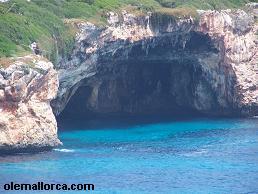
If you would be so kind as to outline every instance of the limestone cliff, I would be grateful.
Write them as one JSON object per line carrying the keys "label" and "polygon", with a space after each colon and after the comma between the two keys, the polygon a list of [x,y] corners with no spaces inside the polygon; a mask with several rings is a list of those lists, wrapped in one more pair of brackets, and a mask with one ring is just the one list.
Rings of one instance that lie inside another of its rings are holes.
{"label": "limestone cliff", "polygon": [[190,17],[180,18],[152,13],[145,15],[136,16],[125,11],[120,14],[112,12],[108,13],[108,25],[101,28],[87,22],[73,22],[74,26],[79,30],[73,52],[68,60],[61,61],[57,66],[58,73],[54,68],[52,64],[41,57],[32,55],[20,58],[12,62],[8,67],[0,69],[0,153],[24,151],[37,151],[51,148],[61,144],[57,136],[57,126],[55,117],[50,106],[50,101],[56,115],[80,116],[85,117],[94,114],[125,114],[138,115],[171,113],[176,114],[189,114],[202,113],[207,115],[248,116],[257,115],[258,111],[258,55],[257,26],[254,21],[254,17],[241,10],[227,10],[223,11],[199,11],[199,20]]}
{"label": "limestone cliff", "polygon": [[[226,11],[216,12],[216,11],[204,13],[201,17],[199,30],[204,33],[207,33],[213,40],[217,42],[221,41],[221,47],[220,51],[224,55],[221,61],[220,61],[224,68],[230,69],[231,73],[234,74],[234,91],[232,96],[234,105],[242,114],[257,114],[258,96],[258,53],[257,28],[252,17],[241,10],[233,12],[228,10]],[[227,71],[223,73],[228,73]]]}
{"label": "limestone cliff", "polygon": [[0,154],[25,151],[36,151],[48,149],[59,145],[62,143],[58,140],[57,133],[57,124],[54,115],[50,106],[50,102],[56,95],[58,88],[58,78],[57,73],[53,68],[52,63],[47,61],[43,58],[31,55],[25,57],[19,58],[11,63],[7,68],[1,68],[0,71]]}
{"label": "limestone cliff", "polygon": [[59,64],[59,73],[60,87],[57,98],[52,104],[57,115],[63,111],[69,114],[79,114],[83,116],[87,114],[96,113],[153,114],[162,113],[179,113],[188,114],[192,112],[204,113],[208,115],[226,115],[230,116],[251,115],[257,114],[258,101],[257,38],[255,34],[257,27],[252,16],[240,10],[233,11],[227,10],[225,11],[199,11],[200,17],[198,21],[190,17],[185,19],[151,13],[146,16],[136,16],[125,11],[119,15],[112,12],[108,14],[108,27],[100,28],[90,23],[84,23],[80,22],[75,24],[80,31],[77,36],[75,48],[69,61],[64,61]]}

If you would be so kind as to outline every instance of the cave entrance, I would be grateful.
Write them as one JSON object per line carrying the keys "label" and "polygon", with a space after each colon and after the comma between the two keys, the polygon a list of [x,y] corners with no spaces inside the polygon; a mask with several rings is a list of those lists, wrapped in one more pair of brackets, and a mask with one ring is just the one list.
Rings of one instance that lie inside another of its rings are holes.
{"label": "cave entrance", "polygon": [[157,115],[174,114],[172,115],[196,114],[196,111],[192,108],[194,96],[193,92],[199,80],[198,76],[202,71],[194,66],[196,62],[188,60],[184,60],[180,61],[176,60],[138,61],[140,60],[135,61],[125,61],[115,64],[113,68],[98,75],[92,79],[84,80],[80,87],[76,91],[69,101],[65,109],[60,116],[63,118],[69,118],[73,117],[80,118],[86,118],[107,115],[105,116],[148,115]]}
{"label": "cave entrance", "polygon": [[[196,107],[196,91],[200,89],[202,93],[208,91],[205,99],[199,96],[198,98],[209,101],[213,101],[213,94],[208,81],[202,71],[202,67],[199,58],[209,60],[209,56],[217,55],[218,51],[214,46],[209,36],[207,35],[195,32],[191,32],[185,36],[181,35],[169,34],[149,40],[149,44],[155,43],[154,46],[146,44],[144,40],[121,47],[114,55],[110,56],[101,55],[102,59],[99,59],[99,67],[98,72],[95,76],[83,80],[81,84],[69,101],[65,109],[60,116],[64,117],[89,118],[90,116],[103,115],[155,115],[165,114],[182,115],[197,114]],[[124,49],[130,46],[130,52]],[[123,53],[128,53],[125,58]]]}

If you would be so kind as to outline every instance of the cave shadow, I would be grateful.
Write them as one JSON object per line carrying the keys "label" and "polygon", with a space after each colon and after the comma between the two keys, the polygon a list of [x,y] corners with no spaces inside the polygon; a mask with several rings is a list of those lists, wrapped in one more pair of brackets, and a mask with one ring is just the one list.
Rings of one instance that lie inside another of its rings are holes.
{"label": "cave shadow", "polygon": [[74,130],[72,129],[81,130],[79,129],[88,130],[96,129],[111,128],[125,128],[132,127],[140,125],[152,124],[157,123],[166,123],[180,121],[187,121],[194,120],[200,118],[208,118],[203,114],[194,112],[194,113],[188,115],[182,114],[176,114],[178,115],[168,113],[152,115],[131,115],[125,114],[117,115],[119,114],[114,115],[108,114],[110,115],[104,114],[92,114],[85,119],[81,117],[77,118],[73,117],[62,117],[64,116],[57,117],[58,128],[63,131],[64,130]]}
{"label": "cave shadow", "polygon": [[[220,116],[208,115],[187,107],[181,106],[168,106],[168,110],[159,110],[156,112],[150,112],[150,114],[129,114],[122,111],[118,111],[114,113],[97,113],[86,108],[85,107],[85,103],[89,97],[93,89],[91,85],[87,85],[90,79],[84,80],[79,88],[71,98],[63,112],[57,117],[58,126],[60,130],[81,129],[94,129],[113,128],[124,128],[137,125],[146,124],[189,120],[199,118],[220,118]],[[147,57],[149,65],[153,57],[159,56],[161,59],[168,50],[170,55],[177,55],[179,60],[182,62],[176,67],[180,67],[184,63],[190,63],[186,60],[192,55],[200,53],[211,53],[218,54],[219,51],[208,35],[196,32],[189,32],[190,39],[184,45],[184,37],[179,34],[178,41],[175,43],[173,39],[175,34],[168,33],[161,37],[154,37],[144,41],[148,43],[159,41],[160,45],[156,45],[155,48],[149,48]],[[99,77],[104,75],[107,77],[113,78],[113,68],[111,71],[108,69],[110,64],[115,64],[115,70],[117,71],[126,64],[132,63],[131,67],[137,67],[144,60],[146,60],[146,52],[143,48],[142,40],[132,43],[134,44],[128,56],[127,62],[120,57],[124,54],[124,49],[132,44],[125,41],[122,43],[125,44],[123,48],[118,50],[112,56],[100,55],[101,56],[98,60],[99,66],[98,65]],[[165,69],[159,77],[160,80],[167,73]],[[193,65],[191,63],[188,68],[192,71],[194,71]],[[138,93],[147,92],[138,88]],[[104,53],[111,54],[104,49]],[[193,88],[187,86],[189,91]],[[128,104],[128,99],[123,101]],[[188,94],[181,96],[182,99]],[[189,62],[196,63],[194,60]],[[181,69],[177,70],[180,74]],[[146,87],[143,83],[142,88]],[[196,76],[196,73],[190,76]],[[129,73],[127,76],[133,75]],[[154,67],[154,72],[157,71]],[[118,96],[123,100],[122,97]]]}

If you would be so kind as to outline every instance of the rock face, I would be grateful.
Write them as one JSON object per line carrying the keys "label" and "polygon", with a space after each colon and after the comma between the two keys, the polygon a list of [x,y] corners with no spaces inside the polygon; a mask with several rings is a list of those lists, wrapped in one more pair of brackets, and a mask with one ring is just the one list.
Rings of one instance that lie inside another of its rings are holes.
{"label": "rock face", "polygon": [[234,75],[234,82],[233,103],[238,112],[238,110],[243,114],[257,114],[258,96],[258,54],[257,28],[254,24],[253,18],[241,10],[239,10],[232,13],[231,11],[214,12],[207,12],[201,16],[200,25],[200,31],[207,34],[217,42],[222,41],[222,47],[220,50],[224,55],[221,63],[225,68],[229,67]]}
{"label": "rock face", "polygon": [[59,71],[60,87],[57,98],[52,105],[57,116],[62,112],[68,116],[77,115],[85,116],[92,113],[109,114],[140,114],[177,113],[187,114],[196,112],[211,115],[245,116],[257,114],[258,94],[257,37],[255,33],[257,29],[253,17],[240,10],[235,11],[227,10],[225,11],[200,11],[200,18],[198,22],[191,18],[179,19],[169,16],[154,14],[146,16],[135,16],[124,11],[120,16],[115,13],[109,13],[108,26],[104,28],[99,28],[89,23],[76,23],[79,31],[74,51],[69,61],[64,61],[59,64]]}
{"label": "rock face", "polygon": [[224,11],[199,11],[200,17],[198,22],[191,18],[181,19],[165,15],[155,14],[150,14],[146,16],[135,16],[124,11],[120,15],[110,12],[108,18],[108,26],[101,28],[89,23],[73,23],[79,30],[75,47],[68,61],[63,61],[58,64],[58,74],[52,64],[39,56],[28,56],[18,59],[6,68],[0,68],[0,153],[4,153],[50,149],[61,144],[57,136],[57,126],[55,117],[50,106],[50,101],[56,115],[75,117],[81,116],[86,117],[93,114],[124,114],[139,115],[168,113],[172,114],[189,114],[202,113],[207,115],[250,116],[258,114],[258,54],[257,27],[252,16],[240,10],[233,11],[228,10]]}
{"label": "rock face", "polygon": [[58,88],[58,78],[57,73],[53,68],[53,64],[38,56],[34,56],[30,55],[19,59],[6,68],[1,68],[0,71],[0,153],[8,153],[26,151],[36,151],[48,149],[59,145],[62,143],[58,140],[57,133],[57,124],[54,115],[50,106],[50,102],[56,95]]}

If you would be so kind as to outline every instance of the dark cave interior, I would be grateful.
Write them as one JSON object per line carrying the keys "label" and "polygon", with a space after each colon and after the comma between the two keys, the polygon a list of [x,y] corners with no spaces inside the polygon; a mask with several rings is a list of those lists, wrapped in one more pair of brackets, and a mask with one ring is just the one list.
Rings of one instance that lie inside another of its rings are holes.
{"label": "dark cave interior", "polygon": [[[80,86],[71,98],[60,116],[65,118],[70,117],[83,118],[94,117],[98,115],[157,115],[164,114],[181,115],[200,114],[193,107],[196,88],[201,81],[208,87],[208,82],[203,77],[202,70],[196,57],[199,53],[218,53],[209,36],[207,35],[195,32],[190,32],[188,40],[183,48],[183,36],[179,37],[177,44],[172,45],[171,41],[172,35],[167,35],[160,39],[160,43],[150,49],[146,58],[146,51],[142,49],[141,42],[134,44],[127,59],[122,58],[114,62],[108,59],[101,65],[98,73],[94,77],[83,80]],[[119,50],[120,54],[125,50]]]}

